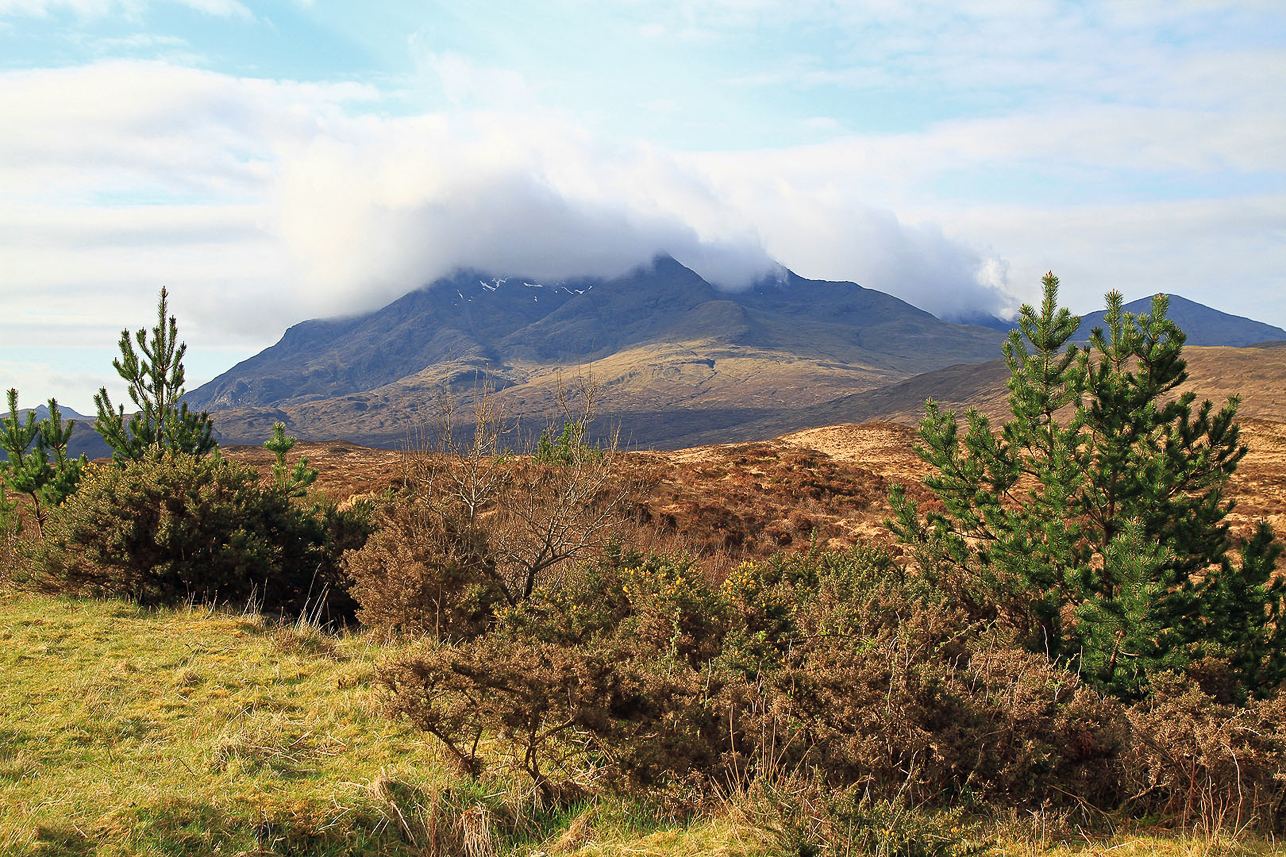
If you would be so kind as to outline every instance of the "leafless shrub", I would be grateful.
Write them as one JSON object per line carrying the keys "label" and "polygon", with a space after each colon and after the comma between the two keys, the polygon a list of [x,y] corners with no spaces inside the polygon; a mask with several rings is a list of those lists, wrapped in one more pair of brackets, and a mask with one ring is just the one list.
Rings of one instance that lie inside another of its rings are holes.
{"label": "leafless shrub", "polygon": [[540,584],[556,579],[565,569],[602,551],[620,532],[640,483],[619,473],[619,448],[615,436],[593,446],[584,440],[597,393],[591,384],[584,382],[559,389],[558,401],[565,421],[557,456],[510,453],[505,440],[514,435],[489,388],[481,388],[473,398],[471,427],[463,426],[459,405],[449,398],[442,401],[434,424],[424,432],[422,447],[408,452],[405,461],[406,494],[385,510],[382,528],[361,551],[348,555],[346,562],[363,623],[441,637],[470,636],[484,631],[497,604],[516,605],[529,599]]}

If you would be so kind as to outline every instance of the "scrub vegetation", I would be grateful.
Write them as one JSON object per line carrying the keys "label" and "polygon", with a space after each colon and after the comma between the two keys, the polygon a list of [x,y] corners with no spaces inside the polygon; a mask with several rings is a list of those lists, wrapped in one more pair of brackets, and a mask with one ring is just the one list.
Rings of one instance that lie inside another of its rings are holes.
{"label": "scrub vegetation", "polygon": [[1109,294],[1106,324],[1085,349],[1068,344],[1080,321],[1057,307],[1057,280],[1049,275],[1041,308],[1025,307],[1007,346],[1011,417],[998,426],[971,412],[965,428],[930,402],[917,449],[931,472],[922,485],[891,486],[892,538],[835,544],[812,520],[876,504],[869,473],[803,452],[778,459],[759,446],[731,448],[718,467],[755,466],[736,490],[762,497],[762,514],[730,517],[671,488],[672,512],[658,512],[659,469],[632,464],[613,442],[587,443],[593,385],[559,387],[560,420],[528,448],[488,395],[478,395],[464,433],[449,400],[386,491],[334,499],[279,424],[260,471],[225,457],[213,444],[208,417],[182,406],[182,348],[162,297],[153,337],[123,335],[118,371],[131,382],[140,415],[99,407],[113,461],[83,465],[57,453],[63,426],[20,421],[11,395],[0,604],[0,854],[816,855],[1267,854],[1286,825],[1286,708],[1279,542],[1266,521],[1241,538],[1229,527],[1229,482],[1243,456],[1234,400],[1219,409],[1174,392],[1185,381],[1182,332],[1167,320],[1164,298],[1136,318]]}

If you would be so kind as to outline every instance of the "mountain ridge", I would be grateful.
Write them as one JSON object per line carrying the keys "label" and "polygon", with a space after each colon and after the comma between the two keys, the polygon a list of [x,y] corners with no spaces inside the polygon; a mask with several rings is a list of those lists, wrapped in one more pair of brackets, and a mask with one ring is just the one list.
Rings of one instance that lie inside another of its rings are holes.
{"label": "mountain ridge", "polygon": [[662,255],[615,278],[582,278],[551,283],[523,277],[494,277],[474,271],[458,272],[365,315],[346,319],[306,321],[291,327],[276,344],[187,395],[190,406],[215,411],[219,432],[239,442],[253,442],[270,430],[269,414],[307,438],[329,428],[352,440],[396,443],[409,422],[425,419],[425,407],[443,387],[467,397],[483,378],[518,415],[544,417],[556,411],[556,390],[560,374],[590,374],[603,386],[608,408],[639,413],[635,426],[640,444],[665,441],[668,422],[692,423],[703,412],[762,414],[779,408],[814,404],[854,389],[867,389],[957,360],[984,361],[999,352],[999,332],[945,322],[895,297],[851,283],[808,280],[784,270],[739,292],[722,291],[670,257]]}
{"label": "mountain ridge", "polygon": [[[443,390],[465,403],[485,383],[508,414],[538,426],[558,418],[558,390],[568,376],[587,375],[599,386],[601,412],[615,415],[626,440],[634,446],[672,448],[681,442],[744,438],[752,426],[777,433],[821,424],[815,418],[865,398],[871,406],[937,382],[914,379],[936,372],[969,376],[964,366],[994,362],[1005,334],[995,328],[946,322],[895,297],[849,282],[808,280],[784,269],[742,291],[723,291],[664,254],[617,277],[546,281],[461,270],[362,316],[304,321],[288,329],[279,342],[187,395],[190,406],[210,409],[223,442],[260,443],[278,420],[303,439],[345,439],[378,447],[404,444],[415,428],[433,420]],[[1171,304],[1197,320],[1188,342],[1207,341],[1202,320],[1214,320],[1214,338],[1231,336],[1226,319],[1250,322],[1257,332],[1274,327],[1218,312],[1180,298]]]}

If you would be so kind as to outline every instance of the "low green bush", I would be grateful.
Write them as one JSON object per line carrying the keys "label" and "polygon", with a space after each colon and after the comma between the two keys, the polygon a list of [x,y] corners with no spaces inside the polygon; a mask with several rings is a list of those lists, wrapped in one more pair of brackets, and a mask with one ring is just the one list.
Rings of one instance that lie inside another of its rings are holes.
{"label": "low green bush", "polygon": [[341,618],[353,613],[339,562],[343,551],[361,546],[370,530],[367,511],[360,507],[341,512],[332,504],[302,506],[275,486],[263,484],[253,469],[215,456],[202,458],[170,451],[119,464],[88,466],[77,492],[51,515],[45,544],[38,549],[34,565],[38,580],[46,589],[127,597],[141,604],[171,604],[185,600],[257,603],[260,609]]}

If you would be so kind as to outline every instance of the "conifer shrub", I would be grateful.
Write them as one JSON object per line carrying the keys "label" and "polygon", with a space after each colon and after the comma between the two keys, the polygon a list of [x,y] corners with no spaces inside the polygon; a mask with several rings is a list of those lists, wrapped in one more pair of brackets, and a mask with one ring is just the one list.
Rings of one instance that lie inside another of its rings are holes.
{"label": "conifer shrub", "polygon": [[18,391],[12,388],[7,393],[9,416],[0,421],[0,449],[5,455],[0,461],[0,539],[8,543],[10,553],[22,528],[20,512],[14,503],[5,497],[5,485],[27,498],[38,532],[42,535],[49,512],[74,492],[87,459],[83,454],[77,458],[71,458],[67,451],[75,423],[71,421],[64,423],[56,399],[48,400],[48,418],[37,421],[34,411],[28,412],[25,422],[18,419]]}
{"label": "conifer shrub", "polygon": [[343,551],[360,545],[370,530],[361,509],[342,512],[329,503],[307,508],[293,503],[287,494],[261,482],[253,469],[216,456],[203,458],[179,453],[162,453],[119,464],[88,466],[78,491],[51,516],[47,542],[39,554],[38,573],[45,588],[126,597],[143,604],[172,604],[187,600],[254,603],[265,611],[311,612],[337,619],[352,612],[338,561]]}
{"label": "conifer shrub", "polygon": [[1237,553],[1229,528],[1229,482],[1245,452],[1236,421],[1238,401],[1231,398],[1221,409],[1180,388],[1188,379],[1182,348],[1186,335],[1167,317],[1168,299],[1157,294],[1148,313],[1125,313],[1120,293],[1108,293],[1105,327],[1093,330],[1088,348],[1070,343],[1081,321],[1057,304],[1058,279],[1047,274],[1041,307],[1024,306],[1003,350],[1010,372],[1009,419],[995,431],[987,418],[972,408],[962,422],[929,401],[916,450],[933,471],[925,481],[938,505],[924,515],[902,490],[890,492],[897,519],[889,524],[928,574],[948,583],[974,616],[1002,623],[1031,651],[1048,653],[1100,688],[1126,700],[1147,697],[1152,675],[1221,661],[1234,696],[1270,697],[1286,679],[1286,658],[1282,658],[1286,589],[1274,576],[1282,549],[1266,522]]}

